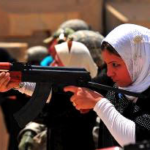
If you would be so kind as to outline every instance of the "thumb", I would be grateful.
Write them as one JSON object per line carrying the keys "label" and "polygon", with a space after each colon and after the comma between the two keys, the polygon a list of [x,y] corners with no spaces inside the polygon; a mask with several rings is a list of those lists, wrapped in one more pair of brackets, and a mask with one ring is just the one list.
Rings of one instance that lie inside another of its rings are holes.
{"label": "thumb", "polygon": [[71,92],[76,93],[78,88],[79,87],[73,86],[66,86],[65,88],[64,86],[64,91],[67,92]]}

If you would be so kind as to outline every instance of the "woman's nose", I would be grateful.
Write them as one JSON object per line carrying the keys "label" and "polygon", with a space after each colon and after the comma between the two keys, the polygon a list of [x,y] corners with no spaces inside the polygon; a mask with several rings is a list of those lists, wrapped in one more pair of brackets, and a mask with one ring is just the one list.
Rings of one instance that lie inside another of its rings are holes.
{"label": "woman's nose", "polygon": [[116,74],[115,73],[111,68],[107,68],[107,75],[108,77],[112,77]]}

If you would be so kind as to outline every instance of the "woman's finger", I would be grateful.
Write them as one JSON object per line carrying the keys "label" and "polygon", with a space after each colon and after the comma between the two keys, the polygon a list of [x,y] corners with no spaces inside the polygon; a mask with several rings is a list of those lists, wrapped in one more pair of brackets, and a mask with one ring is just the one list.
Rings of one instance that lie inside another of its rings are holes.
{"label": "woman's finger", "polygon": [[10,75],[6,73],[7,74],[2,74],[1,77],[0,82],[0,86],[1,86],[5,87],[8,83],[10,80]]}
{"label": "woman's finger", "polygon": [[79,87],[73,86],[66,86],[65,88],[64,86],[64,91],[67,92],[71,92],[76,93],[78,88]]}

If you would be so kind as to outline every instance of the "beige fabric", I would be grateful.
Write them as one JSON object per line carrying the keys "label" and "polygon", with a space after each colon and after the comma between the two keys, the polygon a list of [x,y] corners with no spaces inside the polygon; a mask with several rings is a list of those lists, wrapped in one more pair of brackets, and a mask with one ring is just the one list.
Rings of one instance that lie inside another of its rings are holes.
{"label": "beige fabric", "polygon": [[65,42],[61,44],[56,45],[55,48],[58,55],[65,67],[75,67],[84,68],[88,71],[89,71],[92,78],[96,76],[97,74],[98,68],[96,64],[95,64],[87,47],[83,44],[82,43],[73,41],[72,44],[70,51],[69,50],[67,42]]}

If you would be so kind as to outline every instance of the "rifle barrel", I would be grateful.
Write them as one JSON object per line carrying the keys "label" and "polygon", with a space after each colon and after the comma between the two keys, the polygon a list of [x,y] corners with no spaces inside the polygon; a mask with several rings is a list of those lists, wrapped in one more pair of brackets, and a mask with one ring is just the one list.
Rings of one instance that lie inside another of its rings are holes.
{"label": "rifle barrel", "polygon": [[100,90],[101,89],[109,91],[109,90],[112,91],[116,92],[117,93],[121,93],[127,95],[136,97],[141,98],[147,99],[146,98],[148,97],[145,95],[143,95],[140,93],[133,92],[120,89],[112,87],[105,85],[100,84],[92,82],[88,82],[88,86],[92,88],[99,89]]}

